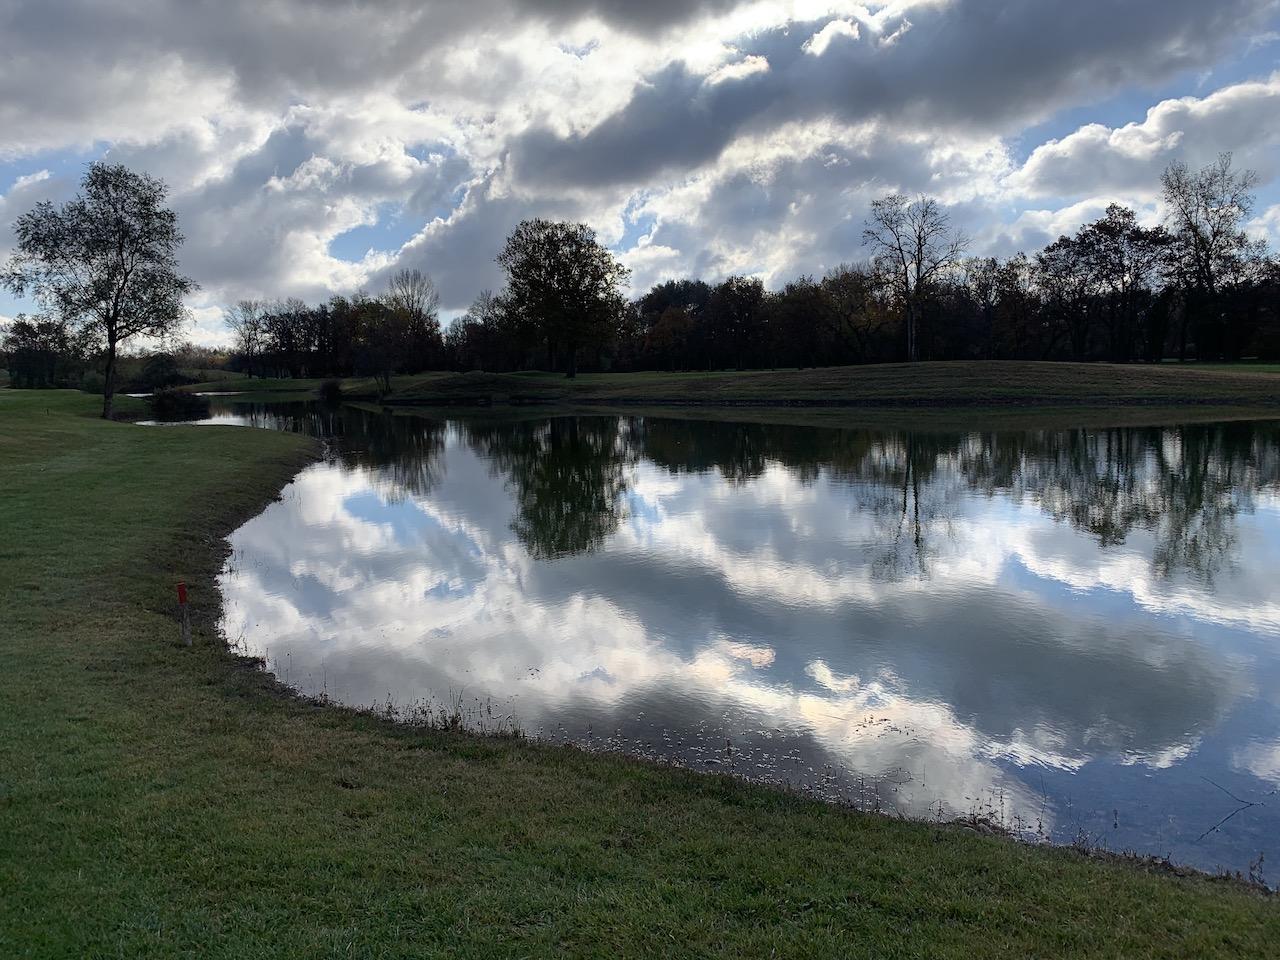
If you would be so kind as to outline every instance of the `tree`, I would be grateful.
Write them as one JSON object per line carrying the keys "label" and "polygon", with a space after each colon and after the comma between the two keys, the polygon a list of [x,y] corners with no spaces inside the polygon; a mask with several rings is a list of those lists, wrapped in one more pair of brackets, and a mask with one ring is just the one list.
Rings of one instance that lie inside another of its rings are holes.
{"label": "tree", "polygon": [[351,351],[361,371],[373,373],[381,396],[392,392],[391,377],[413,344],[410,313],[403,309],[394,309],[384,300],[372,299],[362,292],[357,292],[351,299],[344,301],[343,329],[351,344]]}
{"label": "tree", "polygon": [[706,368],[709,364],[709,336],[706,326],[706,308],[711,296],[711,287],[703,280],[678,279],[660,282],[637,301],[644,333],[645,349],[649,362],[670,369]]}
{"label": "tree", "polygon": [[416,372],[434,367],[440,361],[443,344],[439,319],[439,294],[430,276],[415,269],[402,269],[391,277],[384,301],[391,310],[403,319],[406,355],[400,363],[406,372]]}
{"label": "tree", "polygon": [[968,244],[967,237],[952,229],[949,216],[935,199],[920,194],[915,200],[900,194],[892,194],[873,202],[863,238],[872,248],[874,260],[884,272],[899,300],[905,315],[907,359],[912,362],[919,359],[918,325],[923,299],[930,287],[959,262]]}
{"label": "tree", "polygon": [[258,363],[263,350],[267,330],[266,325],[267,306],[261,301],[245,299],[240,301],[225,314],[225,321],[235,336],[237,350],[244,359],[248,376],[252,378],[256,368],[261,376]]}
{"label": "tree", "polygon": [[39,388],[65,386],[72,382],[72,375],[80,367],[79,346],[63,321],[41,316],[30,318],[20,314],[6,330],[0,345],[0,357],[7,367],[14,388]]}
{"label": "tree", "polygon": [[761,279],[732,275],[713,288],[706,310],[708,326],[718,362],[722,366],[734,365],[739,370],[744,369],[752,347],[758,344],[764,320],[765,291]]}
{"label": "tree", "polygon": [[535,219],[523,221],[512,233],[497,260],[507,273],[508,286],[504,298],[520,323],[537,332],[548,347],[548,357],[554,365],[556,351],[563,349],[567,361],[566,378],[576,377],[578,352],[583,347],[603,345],[613,335],[626,304],[620,289],[630,274],[597,239],[594,231],[585,225]]}
{"label": "tree", "polygon": [[510,310],[503,299],[486,290],[480,293],[463,316],[456,318],[447,329],[444,338],[444,345],[452,367],[463,372],[475,370],[502,371],[518,368],[527,346],[520,330],[513,323]]}
{"label": "tree", "polygon": [[[1220,289],[1224,276],[1234,269],[1236,260],[1250,245],[1242,226],[1253,207],[1253,190],[1257,183],[1256,174],[1251,170],[1234,171],[1231,153],[1224,153],[1213,163],[1193,173],[1183,161],[1173,161],[1162,175],[1163,198],[1167,208],[1166,221],[1172,239],[1174,272],[1184,291],[1186,300],[1179,348],[1180,358],[1185,359],[1189,323],[1194,319],[1200,327],[1201,337],[1220,335],[1224,319],[1221,314]],[[1202,354],[1207,345],[1197,342]]]}
{"label": "tree", "polygon": [[1140,226],[1133,210],[1117,204],[1110,204],[1104,217],[1081,229],[1077,240],[1097,293],[1102,301],[1102,313],[1107,329],[1111,358],[1118,362],[1129,362],[1143,337],[1143,320],[1154,300],[1154,290],[1166,252],[1168,236],[1162,227],[1147,229]]}
{"label": "tree", "polygon": [[1072,359],[1080,362],[1088,359],[1089,337],[1091,326],[1090,308],[1093,301],[1093,277],[1083,244],[1076,238],[1064,235],[1036,255],[1036,281],[1043,298],[1051,328],[1067,335]]}
{"label": "tree", "polygon": [[997,265],[995,273],[995,303],[992,333],[993,347],[991,356],[1046,359],[1056,350],[1059,337],[1048,322],[1044,305],[1035,287],[1035,271],[1029,258],[1022,252]]}
{"label": "tree", "polygon": [[44,308],[106,348],[103,418],[112,414],[117,349],[135,336],[162,337],[177,331],[184,317],[183,299],[198,287],[192,280],[178,273],[177,250],[183,241],[174,212],[164,206],[168,189],[162,181],[119,165],[91,163],[82,182],[82,192],[58,209],[44,201],[15,223],[17,250],[3,270],[3,283],[19,297],[30,293]]}
{"label": "tree", "polygon": [[694,326],[691,307],[671,305],[666,307],[651,324],[645,338],[645,352],[668,370],[675,370],[678,364],[687,366],[689,340]]}
{"label": "tree", "polygon": [[810,277],[803,276],[785,286],[783,290],[768,297],[769,325],[773,340],[774,356],[783,361],[784,365],[801,368],[818,366],[826,348],[828,329],[825,320],[828,309],[824,288]]}
{"label": "tree", "polygon": [[845,355],[857,362],[869,362],[878,358],[880,342],[886,338],[885,331],[888,321],[881,277],[865,266],[844,264],[829,272],[821,281],[826,304],[825,319],[831,337],[841,344]]}

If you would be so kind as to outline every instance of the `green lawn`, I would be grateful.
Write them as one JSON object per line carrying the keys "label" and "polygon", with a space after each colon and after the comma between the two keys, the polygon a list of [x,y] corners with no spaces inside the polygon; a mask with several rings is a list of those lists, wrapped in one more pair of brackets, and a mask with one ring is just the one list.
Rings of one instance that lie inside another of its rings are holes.
{"label": "green lawn", "polygon": [[1193,369],[1228,371],[1235,372],[1246,372],[1280,374],[1280,363],[1252,361],[1247,362],[1227,363],[1197,363],[1192,365]]}
{"label": "green lawn", "polygon": [[[1158,406],[1234,405],[1280,408],[1280,378],[1266,368],[1163,365],[1117,365],[995,361],[869,365],[798,370],[583,374],[571,381],[554,374],[432,373],[394,378],[390,402],[407,404],[539,402],[564,404],[641,403],[652,405],[779,405],[858,407],[1055,407],[1081,405]],[[210,389],[240,389],[257,393],[314,392],[321,381],[240,379],[206,383]],[[376,392],[372,379],[347,380],[343,387],[350,396],[372,396]]]}
{"label": "green lawn", "polygon": [[[1264,957],[1280,943],[1280,902],[1232,885],[1165,875],[948,828],[858,815],[743,783],[525,742],[402,730],[372,718],[298,701],[211,641],[217,604],[212,581],[225,552],[221,536],[259,509],[315,451],[303,437],[237,428],[157,429],[97,420],[92,396],[3,390],[0,398],[0,957],[790,956],[797,957]],[[178,647],[172,597],[178,578],[190,582],[199,632],[195,648]]]}

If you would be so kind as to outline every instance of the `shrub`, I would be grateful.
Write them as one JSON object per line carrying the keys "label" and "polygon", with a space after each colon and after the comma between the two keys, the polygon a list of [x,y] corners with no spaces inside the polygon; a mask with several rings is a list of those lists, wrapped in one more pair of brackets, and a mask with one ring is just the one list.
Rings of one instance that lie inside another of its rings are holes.
{"label": "shrub", "polygon": [[171,354],[158,353],[147,358],[138,372],[133,377],[125,377],[120,388],[122,392],[149,392],[165,388],[189,384],[195,382],[192,378],[182,372],[175,358]]}
{"label": "shrub", "polygon": [[207,398],[188,392],[171,388],[157,389],[149,399],[153,413],[157,419],[170,420],[200,419],[208,416],[210,412],[210,404]]}
{"label": "shrub", "polygon": [[329,403],[337,403],[341,401],[343,393],[341,381],[336,379],[323,381],[319,388],[319,395],[322,401]]}

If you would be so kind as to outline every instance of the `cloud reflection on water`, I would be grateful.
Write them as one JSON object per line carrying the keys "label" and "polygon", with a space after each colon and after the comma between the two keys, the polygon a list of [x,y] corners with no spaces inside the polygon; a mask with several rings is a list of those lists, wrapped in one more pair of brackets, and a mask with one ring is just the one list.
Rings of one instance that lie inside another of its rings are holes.
{"label": "cloud reflection on water", "polygon": [[[1254,426],[965,436],[857,432],[621,418],[572,418],[472,424],[346,415],[339,455],[300,474],[281,500],[235,534],[233,566],[225,579],[227,632],[286,666],[291,682],[357,703],[459,694],[493,701],[531,733],[612,742],[642,752],[850,796],[867,777],[894,809],[962,814],[999,798],[1005,816],[1051,827],[1059,806],[1029,770],[1078,775],[1091,764],[1161,771],[1187,764],[1233,712],[1256,711],[1259,685],[1277,676],[1280,603],[1268,572],[1280,562],[1277,447],[1268,428]],[[1233,769],[1266,775],[1269,753],[1238,747]]]}

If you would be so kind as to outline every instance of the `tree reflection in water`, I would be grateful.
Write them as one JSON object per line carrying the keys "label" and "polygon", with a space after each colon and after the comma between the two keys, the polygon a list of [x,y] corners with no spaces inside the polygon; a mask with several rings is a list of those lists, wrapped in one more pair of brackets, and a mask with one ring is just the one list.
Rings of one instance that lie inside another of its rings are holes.
{"label": "tree reflection in water", "polygon": [[626,489],[626,471],[637,460],[634,445],[628,441],[628,423],[615,418],[569,418],[513,424],[487,424],[465,428],[471,446],[490,460],[496,472],[506,473],[515,496],[516,518],[511,527],[530,554],[537,559],[551,559],[595,551],[617,528],[624,514],[619,503]]}
{"label": "tree reflection in water", "polygon": [[[613,417],[561,417],[520,422],[457,423],[462,436],[509,480],[516,502],[515,532],[534,558],[555,558],[596,550],[621,523],[629,470],[644,460],[676,474],[714,471],[733,484],[747,483],[777,465],[806,485],[825,475],[857,490],[857,503],[878,523],[880,556],[875,567],[885,578],[927,577],[936,539],[948,536],[956,497],[965,492],[1030,499],[1056,519],[1092,535],[1103,548],[1124,544],[1136,529],[1153,534],[1152,570],[1163,579],[1182,571],[1207,581],[1232,558],[1237,513],[1251,509],[1257,491],[1280,484],[1275,428],[1246,423],[1163,428],[952,434],[924,431],[880,432],[756,424]],[[422,418],[346,414],[340,423],[347,458],[366,466],[390,468],[391,481],[415,495],[428,494],[444,441],[445,423]]]}
{"label": "tree reflection in water", "polygon": [[334,682],[353,704],[397,693],[468,691],[507,700],[525,728],[604,733],[617,744],[695,761],[729,740],[750,769],[813,782],[829,766],[892,779],[904,806],[945,804],[954,813],[985,786],[1013,790],[1023,812],[1036,808],[1047,776],[1050,796],[1146,810],[1129,840],[1161,846],[1168,816],[1200,818],[1192,781],[1246,768],[1270,777],[1276,716],[1261,690],[1275,688],[1280,610],[1264,568],[1274,561],[1280,467],[1278,428],[1265,424],[985,433],[843,430],[639,417],[458,418],[305,406],[251,410],[246,419],[326,437],[331,460],[302,474],[289,497],[238,532],[233,542],[247,561],[227,576],[228,628]]}
{"label": "tree reflection in water", "polygon": [[[1280,427],[1249,422],[1171,427],[955,434],[930,431],[868,431],[729,422],[616,417],[555,417],[526,420],[452,421],[464,439],[506,476],[516,498],[515,532],[534,558],[559,558],[598,549],[623,520],[628,471],[643,460],[677,474],[715,471],[729,483],[746,484],[778,465],[806,485],[825,475],[849,485],[880,530],[877,571],[888,579],[927,577],[936,539],[948,536],[956,496],[966,492],[1033,500],[1052,517],[1091,534],[1104,549],[1124,544],[1136,529],[1153,534],[1152,569],[1162,579],[1183,572],[1207,582],[1233,558],[1238,512],[1251,510],[1257,491],[1280,485]],[[391,495],[427,497],[438,479],[450,423],[441,419],[306,403],[298,404],[237,404],[236,413],[253,425],[307,433],[333,441],[333,454],[347,465],[379,470]]]}

